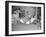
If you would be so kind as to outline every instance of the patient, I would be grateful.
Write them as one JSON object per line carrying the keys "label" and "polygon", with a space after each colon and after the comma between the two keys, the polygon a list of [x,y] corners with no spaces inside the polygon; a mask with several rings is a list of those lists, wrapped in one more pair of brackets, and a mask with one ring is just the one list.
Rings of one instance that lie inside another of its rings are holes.
{"label": "patient", "polygon": [[14,20],[11,21],[15,24],[19,23],[18,22],[18,21],[22,23],[29,24],[34,22],[34,20],[38,20],[37,19],[35,15],[35,12],[34,12],[31,14],[32,13],[24,10],[18,9],[20,10],[17,10],[13,12],[13,16],[12,16]]}

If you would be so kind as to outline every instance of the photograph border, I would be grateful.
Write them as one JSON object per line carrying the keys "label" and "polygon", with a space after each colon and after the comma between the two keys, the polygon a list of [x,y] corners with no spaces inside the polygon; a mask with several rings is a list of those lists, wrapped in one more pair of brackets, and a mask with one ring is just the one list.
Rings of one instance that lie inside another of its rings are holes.
{"label": "photograph border", "polygon": [[[40,34],[45,34],[45,3],[41,3],[35,2],[28,2],[18,1],[5,1],[5,36],[13,36],[24,35],[29,35]],[[42,33],[33,33],[21,34],[15,34],[9,35],[9,4],[10,2],[13,3],[22,3],[33,4],[42,4],[44,7],[44,29]]]}

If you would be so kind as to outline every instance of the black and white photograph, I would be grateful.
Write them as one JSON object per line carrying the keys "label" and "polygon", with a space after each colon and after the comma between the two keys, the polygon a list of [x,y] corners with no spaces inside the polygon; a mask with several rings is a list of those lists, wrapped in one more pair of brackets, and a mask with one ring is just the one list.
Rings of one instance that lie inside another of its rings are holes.
{"label": "black and white photograph", "polygon": [[32,30],[40,30],[41,28],[41,7],[35,7],[31,6],[33,7],[29,6],[12,6],[12,20],[11,18],[12,24],[12,31],[19,31]]}
{"label": "black and white photograph", "polygon": [[[5,11],[9,13],[6,13],[7,15],[6,16],[7,18],[6,18],[7,25],[6,26],[8,26],[6,27],[7,30],[5,31],[8,32],[8,35],[15,35],[15,34],[35,34],[36,33],[37,34],[37,33],[40,34],[40,33],[44,33],[44,23],[45,23],[44,20],[45,17],[44,17],[44,3],[40,3],[40,4],[38,3],[36,4],[36,3],[31,3],[31,2],[29,3],[29,2],[26,2],[26,3],[22,2],[20,3],[20,2],[15,2],[14,0],[13,2],[6,2],[6,4],[7,6],[6,7],[7,10]],[[8,31],[7,31],[8,30]],[[7,34],[7,33],[6,34]]]}

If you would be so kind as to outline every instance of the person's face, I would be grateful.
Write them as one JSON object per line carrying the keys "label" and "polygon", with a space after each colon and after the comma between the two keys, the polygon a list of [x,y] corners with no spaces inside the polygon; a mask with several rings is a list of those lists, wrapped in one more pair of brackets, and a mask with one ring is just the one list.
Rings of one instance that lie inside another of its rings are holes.
{"label": "person's face", "polygon": [[13,14],[13,15],[16,19],[18,16],[18,14]]}

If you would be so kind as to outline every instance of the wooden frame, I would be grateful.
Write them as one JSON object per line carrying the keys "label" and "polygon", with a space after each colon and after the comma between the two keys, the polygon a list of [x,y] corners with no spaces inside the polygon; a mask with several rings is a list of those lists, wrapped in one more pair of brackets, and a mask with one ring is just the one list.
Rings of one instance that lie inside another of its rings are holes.
{"label": "wooden frame", "polygon": [[[18,1],[5,1],[5,35],[8,36],[13,36],[24,35],[29,35],[40,34],[45,34],[45,3],[41,3],[33,2],[24,2],[20,1],[22,2]],[[43,17],[44,15],[43,19],[44,17],[43,22],[43,32],[37,33],[32,33],[20,34],[9,34],[9,24],[10,26],[9,21],[9,4],[11,3],[18,3],[29,4],[34,4],[35,6],[35,4],[39,5],[43,5],[43,14],[44,12]]]}

